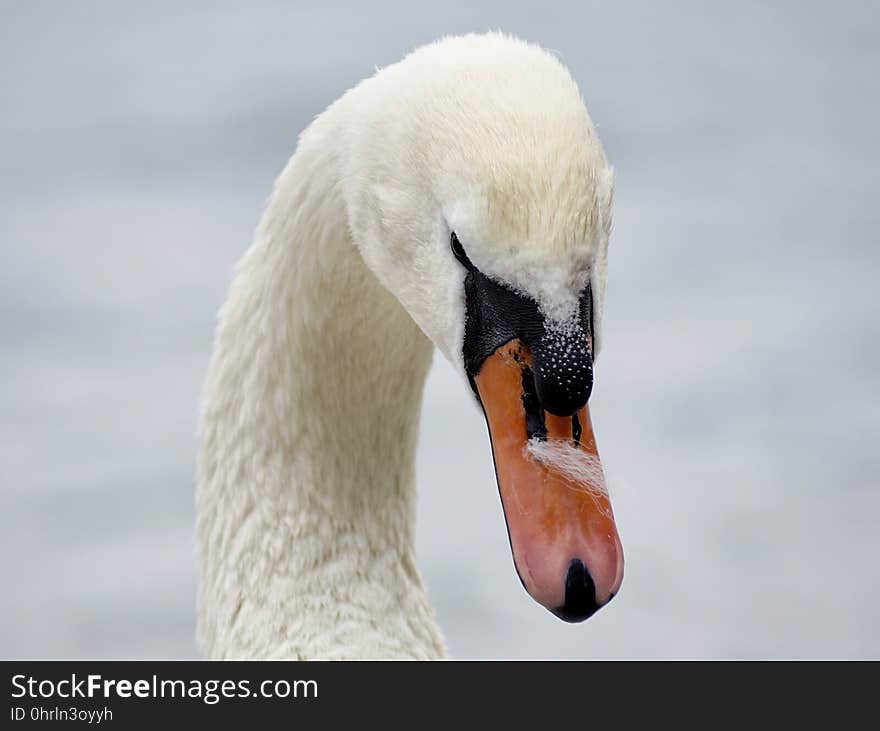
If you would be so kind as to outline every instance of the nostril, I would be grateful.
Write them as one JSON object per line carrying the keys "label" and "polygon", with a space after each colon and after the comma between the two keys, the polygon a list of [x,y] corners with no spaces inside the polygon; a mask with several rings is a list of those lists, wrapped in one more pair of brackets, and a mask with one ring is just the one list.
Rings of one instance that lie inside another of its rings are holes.
{"label": "nostril", "polygon": [[526,431],[528,439],[537,439],[542,440],[546,439],[547,433],[544,411],[541,406],[536,390],[535,380],[531,369],[526,366],[522,368],[522,387],[523,391],[522,400],[526,418]]}
{"label": "nostril", "polygon": [[554,614],[565,621],[573,623],[584,621],[595,613],[599,608],[596,598],[595,584],[589,572],[583,562],[579,559],[575,559],[570,562],[566,577],[564,602],[563,606],[552,610]]}

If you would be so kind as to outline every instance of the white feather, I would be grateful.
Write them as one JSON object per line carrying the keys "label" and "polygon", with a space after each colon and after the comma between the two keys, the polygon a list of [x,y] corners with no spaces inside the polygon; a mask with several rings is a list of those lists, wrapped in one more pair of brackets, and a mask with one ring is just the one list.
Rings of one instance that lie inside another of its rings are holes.
{"label": "white feather", "polygon": [[609,496],[605,480],[603,468],[600,460],[584,450],[574,446],[570,441],[537,439],[528,440],[525,451],[539,462],[548,466],[568,477],[572,483],[572,489],[582,490],[600,498]]}

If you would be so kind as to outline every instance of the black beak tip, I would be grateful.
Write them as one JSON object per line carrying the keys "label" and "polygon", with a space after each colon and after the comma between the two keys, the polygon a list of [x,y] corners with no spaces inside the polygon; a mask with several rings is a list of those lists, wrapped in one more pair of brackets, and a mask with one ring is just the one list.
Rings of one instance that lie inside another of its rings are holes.
{"label": "black beak tip", "polygon": [[565,596],[563,606],[550,610],[559,618],[570,623],[578,623],[587,619],[595,613],[600,607],[596,599],[595,584],[586,567],[580,559],[573,559],[569,566],[565,583]]}

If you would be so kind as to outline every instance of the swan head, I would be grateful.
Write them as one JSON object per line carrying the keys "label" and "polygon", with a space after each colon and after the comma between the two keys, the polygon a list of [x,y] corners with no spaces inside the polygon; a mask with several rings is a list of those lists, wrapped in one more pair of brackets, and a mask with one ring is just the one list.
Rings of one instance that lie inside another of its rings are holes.
{"label": "swan head", "polygon": [[421,49],[358,86],[344,98],[354,111],[341,144],[347,147],[342,181],[352,235],[366,263],[462,376],[485,414],[514,562],[524,587],[537,601],[567,621],[583,621],[617,593],[623,577],[623,554],[602,475],[588,405],[593,386],[593,367],[600,343],[613,184],[611,170],[575,82],[557,59],[540,48],[499,34],[444,39]]}

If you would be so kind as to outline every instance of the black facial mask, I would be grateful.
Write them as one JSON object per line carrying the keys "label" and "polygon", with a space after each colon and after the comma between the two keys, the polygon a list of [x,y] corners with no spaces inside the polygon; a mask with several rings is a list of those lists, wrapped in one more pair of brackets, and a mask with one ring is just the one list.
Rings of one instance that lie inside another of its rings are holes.
{"label": "black facial mask", "polygon": [[531,350],[536,394],[544,410],[559,416],[570,416],[586,404],[591,394],[593,381],[592,350],[592,296],[589,282],[580,296],[579,318],[561,328],[548,325],[536,302],[487,277],[471,263],[454,233],[451,246],[456,256],[468,270],[464,283],[466,314],[463,353],[465,368],[473,389],[477,392],[474,379],[484,361],[506,343],[517,338]]}

